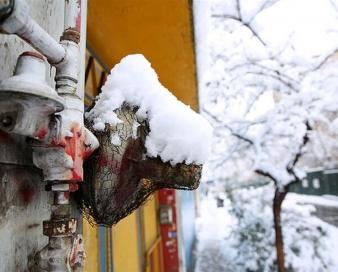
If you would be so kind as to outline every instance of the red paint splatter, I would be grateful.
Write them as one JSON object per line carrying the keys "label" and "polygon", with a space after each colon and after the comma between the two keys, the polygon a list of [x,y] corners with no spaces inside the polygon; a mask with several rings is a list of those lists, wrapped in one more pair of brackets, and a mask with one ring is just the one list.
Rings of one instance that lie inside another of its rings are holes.
{"label": "red paint splatter", "polygon": [[21,199],[24,204],[28,204],[28,203],[32,202],[33,198],[34,198],[35,192],[33,189],[28,186],[26,188],[26,186],[22,188],[21,188],[19,192],[20,192]]}
{"label": "red paint splatter", "polygon": [[80,173],[77,172],[76,169],[73,169],[72,171],[72,175],[70,180],[81,181],[82,181],[83,178]]}
{"label": "red paint splatter", "polygon": [[121,162],[120,162],[117,160],[109,160],[107,156],[102,155],[98,158],[97,162],[97,166],[100,168],[102,168],[106,167],[110,169],[114,174],[119,175],[121,171]]}
{"label": "red paint splatter", "polygon": [[48,130],[44,128],[42,129],[41,129],[35,134],[35,138],[36,137],[41,140],[45,138],[45,137],[48,133]]}
{"label": "red paint splatter", "polygon": [[93,150],[90,149],[90,147],[85,147],[84,143],[84,139],[85,135],[83,132],[83,128],[78,124],[73,124],[70,129],[71,134],[72,132],[72,137],[67,136],[63,137],[59,143],[54,138],[51,143],[53,145],[58,145],[64,148],[65,153],[70,156],[73,162],[73,168],[68,178],[71,187],[70,191],[73,192],[78,190],[79,186],[77,183],[83,181],[83,161],[92,154]]}
{"label": "red paint splatter", "polygon": [[79,185],[76,183],[70,183],[69,186],[69,190],[70,192],[74,192],[78,190],[79,189]]}
{"label": "red paint splatter", "polygon": [[51,145],[55,145],[53,146],[57,145],[57,141],[54,137],[51,141]]}
{"label": "red paint splatter", "polygon": [[85,160],[94,152],[88,148],[86,148],[83,153],[83,160]]}
{"label": "red paint splatter", "polygon": [[72,158],[74,165],[70,179],[72,181],[78,182],[82,182],[83,178],[83,167],[84,147],[84,141],[81,130],[80,126],[76,125],[70,130],[73,135],[73,137],[66,137],[61,141],[61,145],[64,146],[65,152]]}
{"label": "red paint splatter", "polygon": [[0,131],[0,142],[13,142],[13,140],[10,135],[2,131]]}

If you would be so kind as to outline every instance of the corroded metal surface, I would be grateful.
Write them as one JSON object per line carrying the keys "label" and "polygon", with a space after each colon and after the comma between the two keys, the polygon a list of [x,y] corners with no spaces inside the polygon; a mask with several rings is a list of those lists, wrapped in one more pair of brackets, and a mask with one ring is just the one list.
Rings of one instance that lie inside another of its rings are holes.
{"label": "corroded metal surface", "polygon": [[49,239],[48,245],[46,246],[35,255],[34,260],[34,264],[29,271],[38,272],[47,272],[51,271],[66,272],[70,272],[71,268],[68,257],[70,254],[72,246],[72,237],[55,237]]}
{"label": "corroded metal surface", "polygon": [[70,265],[74,272],[75,271],[82,271],[82,270],[86,257],[84,246],[83,238],[82,235],[78,235],[74,238],[72,248],[70,253],[69,260]]}
{"label": "corroded metal surface", "polygon": [[72,218],[64,218],[66,219],[61,219],[57,220],[57,219],[45,221],[43,223],[43,234],[49,237],[60,236],[71,236],[76,233],[77,227],[77,223],[76,219]]}
{"label": "corroded metal surface", "polygon": [[61,41],[64,40],[72,41],[78,44],[80,41],[80,34],[78,30],[73,28],[68,28],[70,29],[66,29],[60,39]]}

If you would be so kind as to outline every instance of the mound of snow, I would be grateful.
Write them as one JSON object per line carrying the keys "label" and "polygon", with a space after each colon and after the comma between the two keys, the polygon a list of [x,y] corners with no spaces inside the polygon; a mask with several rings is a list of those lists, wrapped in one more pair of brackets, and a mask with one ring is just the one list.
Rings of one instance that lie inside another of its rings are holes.
{"label": "mound of snow", "polygon": [[112,70],[105,83],[93,109],[88,113],[86,117],[93,121],[95,130],[104,130],[106,123],[114,125],[122,121],[118,119],[114,111],[119,108],[125,103],[129,105],[138,107],[137,116],[139,120],[143,120],[147,119],[149,123],[150,132],[146,139],[145,145],[147,150],[147,155],[151,157],[155,157],[159,156],[165,162],[169,162],[173,164],[186,162],[188,164],[194,163],[199,164],[203,164],[209,155],[211,148],[212,129],[209,123],[200,115],[195,112],[188,106],[177,100],[175,96],[159,82],[157,74],[143,55],[137,54],[127,56],[120,61]]}

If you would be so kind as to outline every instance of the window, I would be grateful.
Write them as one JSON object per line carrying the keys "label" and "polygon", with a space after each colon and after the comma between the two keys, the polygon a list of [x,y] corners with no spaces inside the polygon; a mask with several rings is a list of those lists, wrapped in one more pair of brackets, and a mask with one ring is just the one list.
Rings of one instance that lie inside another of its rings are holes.
{"label": "window", "polygon": [[318,178],[315,178],[311,181],[313,182],[313,186],[315,189],[319,189],[320,187],[320,182]]}
{"label": "window", "polygon": [[304,188],[308,188],[309,187],[309,183],[307,179],[303,179],[302,182],[302,187]]}

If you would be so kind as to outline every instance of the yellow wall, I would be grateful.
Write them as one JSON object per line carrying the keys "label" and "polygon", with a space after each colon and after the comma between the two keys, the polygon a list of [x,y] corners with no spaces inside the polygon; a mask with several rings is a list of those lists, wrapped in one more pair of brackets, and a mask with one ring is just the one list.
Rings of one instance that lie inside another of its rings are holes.
{"label": "yellow wall", "polygon": [[[157,249],[153,252],[149,251],[151,250],[159,235],[157,212],[158,211],[157,200],[157,196],[155,193],[141,208],[141,212],[142,220],[141,222],[143,234],[144,252],[145,257],[144,262],[146,272],[151,271],[152,267],[155,272],[159,271],[160,260],[158,255],[159,253]],[[148,255],[150,252],[153,256]]]}
{"label": "yellow wall", "polygon": [[135,212],[121,221],[112,229],[113,235],[113,256],[114,272],[138,272],[140,267],[138,254],[137,233],[137,229],[136,216]]}
{"label": "yellow wall", "polygon": [[99,249],[98,238],[97,227],[93,227],[85,220],[83,220],[83,236],[85,244],[86,252],[86,259],[84,271],[91,272],[99,271],[98,250]]}
{"label": "yellow wall", "polygon": [[197,106],[196,75],[193,39],[193,32],[190,0],[96,0],[94,1],[88,1],[88,15],[87,38],[88,44],[96,53],[105,65],[110,69],[123,57],[128,54],[141,53],[150,61],[159,75],[160,81],[182,101],[196,108]]}
{"label": "yellow wall", "polygon": [[145,247],[146,250],[150,248],[155,241],[158,236],[157,215],[157,208],[155,195],[153,195],[144,205],[142,208],[143,224],[143,231]]}

